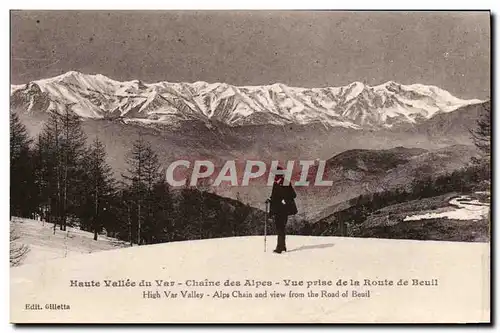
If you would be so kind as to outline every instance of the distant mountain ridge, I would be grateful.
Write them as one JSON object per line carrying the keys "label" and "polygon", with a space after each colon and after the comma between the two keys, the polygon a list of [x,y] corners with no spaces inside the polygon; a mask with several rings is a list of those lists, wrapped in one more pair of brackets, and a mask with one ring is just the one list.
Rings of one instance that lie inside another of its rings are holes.
{"label": "distant mountain ridge", "polygon": [[439,114],[448,113],[461,107],[483,102],[477,99],[462,100],[437,87],[420,84],[404,85],[391,81],[372,87],[358,81],[342,87],[302,88],[291,87],[278,83],[272,85],[239,87],[223,83],[209,83],[205,82],[183,83],[160,82],[148,84],[138,80],[120,82],[100,74],[92,75],[71,71],[59,76],[11,86],[11,108],[32,112],[62,111],[67,105],[81,117],[94,119],[117,118],[144,125],[157,124],[175,126],[184,121],[196,120],[206,122],[217,121],[232,127],[270,124],[275,125],[320,123],[328,127],[341,127],[355,129],[390,128],[398,124],[419,124]]}

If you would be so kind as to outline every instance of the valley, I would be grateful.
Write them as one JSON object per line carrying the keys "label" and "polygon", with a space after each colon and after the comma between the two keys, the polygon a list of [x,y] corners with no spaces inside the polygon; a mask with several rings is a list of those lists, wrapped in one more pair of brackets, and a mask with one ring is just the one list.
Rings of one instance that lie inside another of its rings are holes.
{"label": "valley", "polygon": [[[262,161],[268,165],[275,160],[284,165],[291,160],[326,160],[325,180],[333,182],[331,187],[296,187],[299,214],[291,220],[316,222],[350,206],[349,200],[363,194],[379,192],[407,186],[416,180],[448,173],[467,165],[478,153],[469,134],[484,108],[490,107],[489,103],[476,100],[462,100],[437,87],[421,85],[403,85],[393,82],[371,87],[358,82],[339,88],[293,88],[280,84],[250,87],[235,87],[227,84],[198,82],[192,84],[163,82],[151,84],[136,81],[118,82],[101,75],[89,75],[76,72],[69,72],[60,76],[11,87],[11,108],[16,111],[32,138],[40,132],[51,111],[60,112],[68,107],[81,117],[83,129],[89,138],[99,138],[106,147],[107,159],[116,177],[120,178],[126,169],[126,161],[133,141],[141,138],[150,143],[157,153],[164,174],[172,162],[180,160],[207,160],[214,164],[216,175],[228,160],[235,161],[236,172],[241,175],[248,160]],[[252,182],[251,186],[233,186],[227,181],[207,189],[214,194],[238,200],[261,210],[265,209],[264,202],[272,190],[266,185],[268,176],[267,172]],[[312,182],[318,167],[318,162],[310,168],[308,180]],[[301,171],[296,162],[292,179],[297,181]]]}

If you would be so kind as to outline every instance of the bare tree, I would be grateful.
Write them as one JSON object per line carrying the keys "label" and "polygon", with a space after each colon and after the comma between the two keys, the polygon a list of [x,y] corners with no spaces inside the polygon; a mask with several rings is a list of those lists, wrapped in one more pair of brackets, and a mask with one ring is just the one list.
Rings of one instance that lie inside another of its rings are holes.
{"label": "bare tree", "polygon": [[62,113],[52,112],[37,140],[37,160],[38,164],[37,177],[37,183],[40,188],[39,192],[44,196],[43,201],[50,206],[50,215],[56,217],[54,223],[59,223],[61,230],[66,230],[67,217],[73,213],[81,200],[80,196],[81,190],[85,185],[82,181],[82,177],[85,171],[82,166],[85,159],[85,150],[86,136],[83,131],[80,118],[71,109],[68,104]]}
{"label": "bare tree", "polygon": [[11,222],[10,231],[10,266],[16,266],[20,265],[27,255],[30,250],[28,246],[24,244],[19,243],[20,236],[16,227]]}

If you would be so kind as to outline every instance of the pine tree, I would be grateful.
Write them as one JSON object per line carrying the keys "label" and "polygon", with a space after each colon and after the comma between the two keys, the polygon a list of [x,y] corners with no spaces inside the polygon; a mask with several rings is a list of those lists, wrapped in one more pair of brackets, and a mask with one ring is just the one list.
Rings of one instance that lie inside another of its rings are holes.
{"label": "pine tree", "polygon": [[249,204],[237,203],[235,206],[234,218],[230,222],[230,236],[237,236],[241,230],[246,230],[250,217],[251,210]]}
{"label": "pine tree", "polygon": [[39,184],[42,186],[47,186],[47,188],[41,188],[40,192],[47,195],[46,201],[49,208],[50,221],[54,223],[54,232],[58,222],[62,227],[62,220],[61,201],[62,195],[61,187],[62,181],[61,158],[61,126],[58,113],[51,113],[38,139],[39,165],[40,169],[39,174],[45,178],[40,180]]}
{"label": "pine tree", "polygon": [[134,207],[132,197],[127,184],[122,182],[115,184],[117,185],[117,189],[111,199],[110,206],[108,210],[109,214],[109,219],[105,221],[105,227],[107,232],[117,238],[129,242],[131,247],[133,244],[134,235],[132,227],[132,218],[134,214],[133,209]]}
{"label": "pine tree", "polygon": [[161,177],[154,186],[150,201],[151,203],[151,221],[147,226],[146,224],[145,236],[149,243],[160,243],[174,240],[175,234],[173,219],[173,202],[169,184],[166,182],[164,177]]}
{"label": "pine tree", "polygon": [[473,141],[476,146],[481,152],[483,154],[483,158],[489,162],[490,158],[491,150],[491,107],[490,103],[487,103],[482,106],[482,111],[477,121],[477,127],[470,131]]}
{"label": "pine tree", "polygon": [[472,158],[472,162],[478,177],[483,179],[483,189],[491,187],[491,105],[489,102],[484,104],[483,105],[482,111],[477,121],[477,127],[470,132],[474,143],[479,150],[481,154],[478,158],[474,157]]}
{"label": "pine tree", "polygon": [[34,173],[32,159],[32,153],[30,147],[32,141],[29,137],[25,126],[21,123],[17,114],[11,112],[10,117],[10,216],[14,215],[28,217],[32,217],[36,209],[36,192],[34,188]]}
{"label": "pine tree", "polygon": [[126,174],[122,177],[129,181],[130,191],[135,202],[136,210],[136,219],[137,241],[139,245],[144,241],[144,237],[140,234],[144,224],[148,224],[151,220],[152,213],[151,208],[151,197],[154,185],[158,181],[160,166],[158,156],[149,143],[141,137],[133,143],[132,149],[127,159],[128,168]]}
{"label": "pine tree", "polygon": [[158,179],[160,167],[158,156],[156,152],[152,148],[149,142],[146,141],[141,137],[133,143],[132,149],[127,159],[128,168],[127,169],[127,175],[124,175],[124,178],[136,184],[139,183],[143,184],[146,189],[151,190]]}
{"label": "pine tree", "polygon": [[174,222],[174,228],[176,232],[176,240],[183,240],[200,239],[200,218],[199,209],[201,202],[201,193],[195,188],[191,188],[185,185],[180,191],[176,213],[176,219]]}
{"label": "pine tree", "polygon": [[39,186],[39,193],[44,196],[43,200],[48,205],[51,217],[56,217],[54,223],[59,223],[61,230],[66,230],[67,217],[75,214],[80,204],[81,195],[83,188],[84,165],[86,136],[82,130],[80,118],[70,110],[68,105],[62,113],[52,112],[50,116],[38,138],[36,150],[37,158],[37,182]]}
{"label": "pine tree", "polygon": [[76,114],[71,111],[69,106],[67,106],[61,116],[63,137],[62,136],[63,178],[62,188],[63,192],[63,203],[62,201],[63,221],[62,230],[66,230],[67,216],[77,208],[79,201],[81,191],[84,187],[83,176],[85,171],[83,167],[86,154],[86,148],[85,146],[87,138],[81,126],[81,120]]}
{"label": "pine tree", "polygon": [[43,219],[56,225],[57,221],[57,211],[56,207],[57,199],[55,195],[56,191],[57,176],[56,173],[57,159],[56,152],[52,144],[52,133],[45,129],[44,131],[38,135],[33,154],[34,167],[35,171],[35,184],[37,191],[39,206],[39,213]]}
{"label": "pine tree", "polygon": [[101,141],[96,137],[90,146],[87,153],[85,179],[85,187],[83,203],[80,215],[87,216],[91,222],[89,229],[94,232],[94,240],[97,240],[98,233],[104,225],[103,216],[110,207],[114,191],[114,187],[111,168],[106,161],[106,156],[105,147]]}
{"label": "pine tree", "polygon": [[211,180],[208,178],[203,178],[198,180],[198,182],[196,186],[197,192],[196,194],[199,195],[199,203],[198,208],[199,218],[197,219],[198,229],[198,239],[210,238],[208,234],[210,231],[210,227],[208,219],[208,212],[209,208],[206,200],[207,194],[211,192]]}

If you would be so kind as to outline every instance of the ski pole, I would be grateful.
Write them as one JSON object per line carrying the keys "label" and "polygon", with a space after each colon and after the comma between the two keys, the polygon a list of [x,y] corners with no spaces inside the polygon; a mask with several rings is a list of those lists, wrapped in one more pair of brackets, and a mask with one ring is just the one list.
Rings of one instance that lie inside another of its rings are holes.
{"label": "ski pole", "polygon": [[266,252],[267,244],[267,229],[268,211],[268,206],[269,200],[266,200],[265,205],[265,218],[264,235],[264,252]]}

